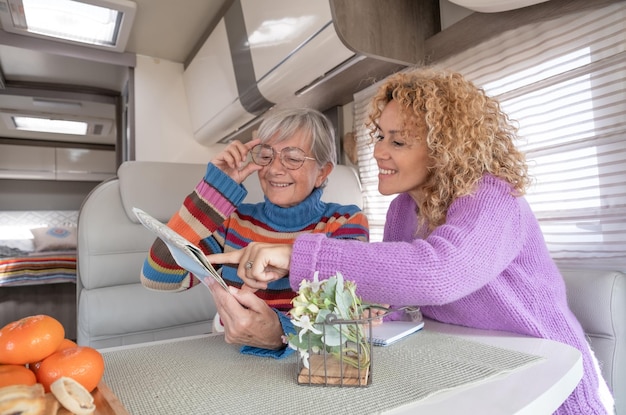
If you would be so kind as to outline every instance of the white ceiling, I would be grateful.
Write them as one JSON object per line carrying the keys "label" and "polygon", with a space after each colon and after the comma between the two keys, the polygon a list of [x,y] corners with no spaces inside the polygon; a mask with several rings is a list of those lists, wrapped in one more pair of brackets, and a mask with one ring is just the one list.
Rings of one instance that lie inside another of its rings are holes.
{"label": "white ceiling", "polygon": [[[111,52],[102,53],[91,50],[84,54],[76,53],[77,47],[69,48],[60,43],[53,50],[40,40],[2,32],[0,38],[0,69],[9,88],[0,94],[0,113],[15,109],[39,112],[75,113],[76,109],[63,109],[41,106],[33,106],[32,93],[25,86],[47,89],[49,84],[67,87],[70,91],[95,92],[121,91],[126,77],[127,67],[106,63]],[[176,62],[184,63],[225,4],[231,0],[134,0],[137,6],[137,12],[126,50],[127,53],[150,56]],[[83,137],[51,134],[33,134],[6,128],[5,124],[0,119],[0,138],[41,140],[103,144],[115,144],[115,135]],[[83,101],[79,113],[84,116],[110,118],[115,116],[115,106],[97,99],[84,101],[78,96],[69,95],[71,101]],[[69,96],[52,93],[46,99]],[[15,85],[19,87],[19,95],[13,95]],[[22,38],[16,43],[16,36]]]}
{"label": "white ceiling", "polygon": [[157,57],[176,62],[184,62],[215,16],[217,15],[222,7],[229,0],[134,0],[137,5],[137,13],[134,26],[127,47],[128,52]]}
{"label": "white ceiling", "polygon": [[[37,140],[114,145],[116,141],[115,131],[105,136],[71,136],[51,134],[34,134],[6,128],[2,114],[15,109],[44,112],[54,111],[66,115],[76,112],[76,109],[59,109],[34,106],[32,96],[38,95],[48,99],[62,99],[82,102],[79,114],[89,117],[114,118],[115,106],[110,102],[112,98],[98,99],[103,96],[120,93],[127,77],[127,66],[119,66],[120,58],[127,55],[74,46],[7,33],[0,29],[0,66],[7,88],[0,88],[0,142],[11,140]],[[137,6],[135,20],[125,53],[143,55],[183,63],[189,59],[195,48],[207,33],[213,23],[217,21],[221,12],[232,0],[134,0]],[[455,4],[464,4],[468,9],[484,3],[506,3],[507,7],[520,7],[547,0],[440,0],[444,12],[454,8],[469,11]],[[86,93],[97,99],[83,99]],[[56,89],[49,87],[56,84]]]}

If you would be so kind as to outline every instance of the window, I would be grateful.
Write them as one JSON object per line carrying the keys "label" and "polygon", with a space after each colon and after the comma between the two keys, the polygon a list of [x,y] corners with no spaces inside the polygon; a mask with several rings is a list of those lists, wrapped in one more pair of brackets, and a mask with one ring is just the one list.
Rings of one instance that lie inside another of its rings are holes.
{"label": "window", "polygon": [[[459,71],[500,101],[505,111],[519,123],[520,147],[526,154],[535,183],[526,196],[540,222],[548,246],[558,266],[580,266],[615,269],[623,269],[626,259],[626,120],[626,4],[616,3],[601,9],[574,14],[554,20],[540,22],[512,30],[436,65]],[[365,210],[375,228],[384,225],[384,213],[391,198],[381,198],[376,189],[376,166],[372,159],[365,132],[357,129],[359,164],[366,200]],[[358,127],[364,120],[367,102],[375,90],[375,86],[355,95],[355,122]],[[376,241],[382,235],[379,229],[373,229],[371,238]]]}
{"label": "window", "polygon": [[136,7],[135,3],[125,0],[91,0],[87,1],[65,0],[0,0],[0,19],[3,29],[10,32],[42,38],[51,38],[69,43],[88,45],[98,48],[124,52],[134,17]]}

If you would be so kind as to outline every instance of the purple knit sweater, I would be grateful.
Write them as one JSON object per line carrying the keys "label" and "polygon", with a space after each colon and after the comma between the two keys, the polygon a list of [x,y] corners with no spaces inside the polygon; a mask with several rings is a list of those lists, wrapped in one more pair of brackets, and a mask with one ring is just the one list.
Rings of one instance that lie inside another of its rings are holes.
{"label": "purple knit sweater", "polygon": [[500,330],[559,341],[577,348],[583,354],[584,374],[582,381],[556,413],[561,414],[606,414],[597,393],[599,380],[580,324],[567,306],[564,281],[549,254],[536,218],[524,198],[511,196],[510,185],[492,176],[485,176],[474,195],[459,198],[449,208],[445,224],[438,227],[425,239],[415,237],[417,222],[415,201],[407,194],[400,194],[390,205],[385,226],[384,242],[370,243],[330,239],[318,234],[304,235],[296,239],[291,260],[290,285],[296,292],[302,279],[311,279],[316,270],[322,279],[341,271],[345,279],[355,281],[359,295],[366,301],[399,305],[418,305],[426,317],[446,323],[492,330]]}

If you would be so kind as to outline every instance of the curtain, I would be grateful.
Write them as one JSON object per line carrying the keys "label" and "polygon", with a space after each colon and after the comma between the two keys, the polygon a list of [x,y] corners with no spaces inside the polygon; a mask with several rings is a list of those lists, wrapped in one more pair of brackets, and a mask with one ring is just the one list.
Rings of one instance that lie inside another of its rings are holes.
{"label": "curtain", "polygon": [[[625,3],[615,3],[605,8],[573,14],[553,20],[531,24],[512,30],[435,65],[459,71],[501,102],[503,108],[519,126],[519,146],[526,154],[534,184],[526,196],[539,221],[550,252],[559,266],[615,269],[624,270],[626,259],[626,9]],[[383,235],[377,228],[384,225],[384,213],[391,198],[378,195],[376,184],[377,167],[372,159],[372,148],[362,126],[367,110],[367,104],[377,85],[355,94],[355,118],[360,170],[366,202],[365,209],[372,225],[372,241]]]}

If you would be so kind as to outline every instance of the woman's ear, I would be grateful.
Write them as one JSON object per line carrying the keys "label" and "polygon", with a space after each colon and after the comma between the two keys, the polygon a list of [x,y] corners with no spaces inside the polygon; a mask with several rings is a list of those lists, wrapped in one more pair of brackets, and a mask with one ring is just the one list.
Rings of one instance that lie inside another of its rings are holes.
{"label": "woman's ear", "polygon": [[326,180],[329,175],[332,171],[334,167],[333,167],[332,163],[328,162],[325,165],[319,169],[318,175],[316,179],[315,186],[317,188],[321,186]]}

